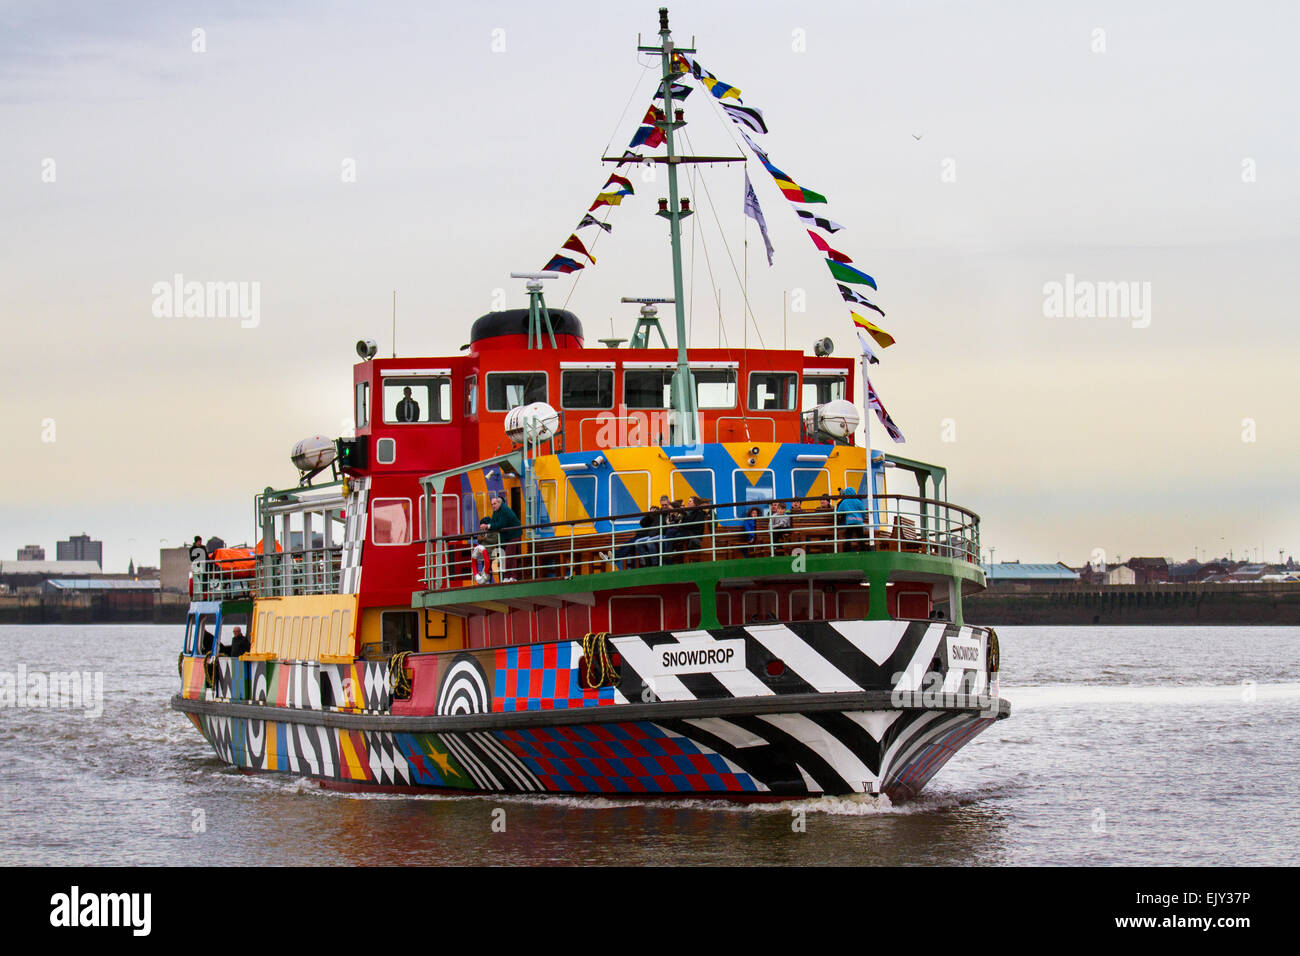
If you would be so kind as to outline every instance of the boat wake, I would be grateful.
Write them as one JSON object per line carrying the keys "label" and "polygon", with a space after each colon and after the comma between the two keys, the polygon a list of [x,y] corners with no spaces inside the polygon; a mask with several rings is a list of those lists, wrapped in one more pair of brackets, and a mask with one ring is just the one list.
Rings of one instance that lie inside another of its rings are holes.
{"label": "boat wake", "polygon": [[552,794],[433,793],[421,794],[343,791],[324,786],[312,778],[272,774],[238,774],[241,784],[289,795],[313,795],[332,800],[364,801],[477,802],[536,806],[551,809],[605,811],[631,808],[699,811],[717,813],[762,814],[769,813],[788,815],[795,811],[832,816],[908,815],[957,809],[997,796],[1005,787],[1000,786],[945,792],[927,792],[908,802],[895,804],[885,795],[858,794],[756,802],[735,801],[726,799],[556,795]]}

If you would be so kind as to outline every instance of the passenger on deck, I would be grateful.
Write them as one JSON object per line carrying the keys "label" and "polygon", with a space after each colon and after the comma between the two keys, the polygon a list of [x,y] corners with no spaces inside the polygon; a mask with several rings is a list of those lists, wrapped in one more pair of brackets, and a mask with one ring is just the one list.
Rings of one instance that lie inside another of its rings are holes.
{"label": "passenger on deck", "polygon": [[649,529],[652,532],[643,538],[639,535],[635,553],[642,566],[652,564],[657,566],[662,564],[662,556],[668,545],[668,526],[674,523],[674,511],[672,503],[667,495],[661,495],[656,513]]}
{"label": "passenger on deck", "polygon": [[861,547],[866,509],[855,490],[842,487],[840,503],[836,510],[836,522],[842,528],[846,542],[855,542],[849,546],[849,550],[857,550]]}
{"label": "passenger on deck", "polygon": [[519,552],[519,541],[521,534],[521,523],[518,517],[506,503],[501,495],[493,493],[490,500],[493,511],[488,521],[489,529],[498,534],[504,555],[498,571],[501,582],[509,582],[517,580],[509,574],[512,565],[516,562]]}
{"label": "passenger on deck", "polygon": [[710,515],[702,506],[701,498],[693,495],[687,499],[686,508],[677,510],[678,520],[669,531],[665,532],[665,538],[672,540],[672,550],[679,552],[699,551],[702,546],[702,536],[707,533],[710,522]]}
{"label": "passenger on deck", "polygon": [[244,634],[241,626],[236,625],[233,630],[229,654],[234,657],[238,657],[249,652],[251,644],[249,637]]}
{"label": "passenger on deck", "polygon": [[639,519],[640,531],[627,543],[619,547],[616,555],[619,561],[623,562],[623,568],[638,566],[658,550],[658,544],[661,538],[662,513],[659,506],[655,505]]}
{"label": "passenger on deck", "polygon": [[399,423],[413,423],[419,421],[420,411],[419,404],[412,397],[412,390],[409,386],[404,388],[403,393],[404,397],[398,404],[396,410],[396,418]]}
{"label": "passenger on deck", "polygon": [[751,507],[748,511],[745,519],[742,524],[743,531],[746,536],[746,544],[752,545],[756,543],[757,537],[758,524],[761,519],[761,510],[757,507]]}
{"label": "passenger on deck", "polygon": [[784,502],[773,502],[769,519],[769,528],[774,539],[778,544],[782,541],[791,529],[791,519]]}

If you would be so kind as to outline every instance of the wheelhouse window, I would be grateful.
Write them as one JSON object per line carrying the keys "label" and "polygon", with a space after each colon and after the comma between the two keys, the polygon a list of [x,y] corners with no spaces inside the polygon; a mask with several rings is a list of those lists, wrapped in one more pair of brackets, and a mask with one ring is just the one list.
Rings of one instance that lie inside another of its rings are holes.
{"label": "wheelhouse window", "polygon": [[750,375],[748,399],[749,409],[756,411],[764,410],[777,411],[793,410],[795,406],[798,377],[797,373],[773,372],[757,372]]}
{"label": "wheelhouse window", "polygon": [[451,382],[449,377],[429,377],[423,376],[401,377],[391,376],[383,379],[383,420],[385,424],[443,423],[451,421]]}
{"label": "wheelhouse window", "polygon": [[361,382],[356,384],[355,405],[355,424],[357,428],[363,428],[369,424],[369,404],[370,382]]}
{"label": "wheelhouse window", "polygon": [[477,415],[478,389],[478,384],[477,375],[467,377],[465,381],[465,409],[464,413],[467,418]]}
{"label": "wheelhouse window", "polygon": [[802,391],[803,401],[803,409],[808,410],[827,403],[831,401],[845,398],[846,377],[841,375],[835,376],[805,374]]}
{"label": "wheelhouse window", "polygon": [[611,409],[613,405],[613,394],[614,372],[609,369],[569,369],[561,372],[561,400],[563,409]]}
{"label": "wheelhouse window", "polygon": [[674,373],[673,369],[635,369],[624,371],[624,404],[629,409],[665,409],[670,407],[671,391],[671,383]]}
{"label": "wheelhouse window", "polygon": [[735,369],[692,369],[696,385],[697,407],[701,409],[728,409],[735,408],[737,401],[737,374]]}
{"label": "wheelhouse window", "polygon": [[[670,407],[672,382],[675,373],[675,369],[625,370],[624,389],[624,403],[628,409],[666,409]],[[700,369],[692,368],[691,372],[696,388],[697,407],[703,409],[723,409],[734,408],[737,403],[737,372],[733,369]]]}
{"label": "wheelhouse window", "polygon": [[548,401],[547,374],[543,372],[495,372],[486,374],[487,410],[493,412],[505,412],[517,406]]}

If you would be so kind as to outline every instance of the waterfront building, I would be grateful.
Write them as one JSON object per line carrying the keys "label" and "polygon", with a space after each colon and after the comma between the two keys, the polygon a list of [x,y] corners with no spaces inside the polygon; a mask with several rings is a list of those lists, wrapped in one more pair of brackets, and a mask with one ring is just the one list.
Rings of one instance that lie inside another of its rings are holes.
{"label": "waterfront building", "polygon": [[70,536],[69,540],[56,542],[56,558],[61,561],[94,561],[98,566],[97,570],[103,567],[103,541],[93,540],[86,533],[76,536]]}

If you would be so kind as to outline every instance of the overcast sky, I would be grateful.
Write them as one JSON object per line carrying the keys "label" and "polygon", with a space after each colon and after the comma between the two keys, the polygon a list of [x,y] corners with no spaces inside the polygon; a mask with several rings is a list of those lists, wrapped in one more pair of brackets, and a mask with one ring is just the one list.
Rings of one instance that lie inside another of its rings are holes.
{"label": "overcast sky", "polygon": [[[626,145],[653,93],[654,75],[633,48],[657,29],[656,3],[0,3],[0,313],[4,321],[0,557],[84,531],[104,541],[106,570],[156,561],[160,540],[175,546],[196,533],[249,538],[254,491],[295,482],[288,450],[301,436],[339,433],[349,413],[353,342],[372,336],[389,352],[391,292],[397,288],[399,354],[453,354],[501,288],[510,307],[526,304],[509,271],[540,268],[564,240],[608,174],[598,156]],[[899,452],[950,467],[950,498],[982,514],[984,544],[1001,559],[1086,561],[1098,547],[1110,557],[1292,551],[1300,542],[1294,273],[1300,246],[1300,137],[1295,120],[1300,20],[1295,4],[1126,3],[672,3],[677,42],[697,41],[700,62],[765,113],[771,161],[830,200],[825,213],[846,227],[833,242],[876,278],[893,345],[872,380],[909,441]],[[823,264],[769,177],[749,164],[777,251],[770,270],[751,227],[748,294],[758,318],[748,341],[781,344],[783,290],[804,290],[808,311],[790,316],[792,347],[828,334],[848,352],[853,330]],[[615,325],[626,336],[636,315],[618,296],[671,294],[665,227],[651,212],[666,183],[638,183],[582,279],[553,283],[547,300],[576,310],[593,340]],[[710,169],[694,188],[693,345],[716,343],[718,289],[728,342],[742,340],[741,292],[710,205],[717,208],[737,270],[743,272],[742,172],[736,167]],[[259,282],[260,319],[155,317],[153,285],[180,273],[188,280]],[[1131,282],[1141,297],[1127,315],[1053,316],[1045,286]],[[735,152],[735,131],[700,90],[686,102],[690,144],[698,153]]]}

